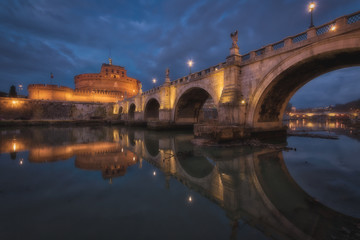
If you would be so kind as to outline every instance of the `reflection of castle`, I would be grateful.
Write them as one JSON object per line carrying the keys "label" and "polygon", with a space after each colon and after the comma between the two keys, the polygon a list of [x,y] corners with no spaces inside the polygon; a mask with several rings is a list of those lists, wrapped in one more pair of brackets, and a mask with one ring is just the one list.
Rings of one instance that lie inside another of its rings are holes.
{"label": "reflection of castle", "polygon": [[109,64],[102,64],[100,73],[95,73],[81,74],[74,77],[75,83],[75,90],[68,87],[54,85],[34,84],[28,86],[29,99],[61,101],[99,102],[114,102],[122,100],[126,97],[131,97],[137,95],[141,88],[141,82],[126,75],[126,71],[124,67],[113,65],[111,59],[109,59]]}
{"label": "reflection of castle", "polygon": [[125,150],[118,145],[115,147],[104,151],[94,152],[86,152],[76,155],[75,166],[81,169],[90,170],[102,170],[102,175],[104,179],[110,179],[114,177],[125,176],[127,167],[133,165],[137,162],[136,155],[132,152],[128,150]]}
{"label": "reflection of castle", "polygon": [[104,179],[121,176],[125,175],[127,167],[135,164],[137,159],[134,153],[121,147],[118,143],[108,142],[96,142],[94,143],[78,144],[63,146],[59,146],[35,147],[30,149],[29,156],[29,162],[35,163],[52,162],[69,159],[73,156],[76,156],[75,162],[75,166],[81,169],[90,170],[100,170]]}
{"label": "reflection of castle", "polygon": [[[139,159],[135,153],[124,147],[122,143],[119,143],[119,134],[117,130],[113,130],[110,134],[102,134],[103,141],[88,142],[89,138],[97,136],[98,131],[95,131],[93,135],[87,131],[74,131],[64,139],[74,139],[65,145],[61,144],[62,139],[58,142],[45,142],[50,139],[44,139],[45,132],[39,131],[34,133],[33,131],[28,132],[12,131],[6,132],[0,140],[0,153],[10,153],[12,159],[16,161],[18,152],[22,152],[29,151],[28,160],[31,163],[47,163],[67,160],[75,156],[75,166],[81,169],[90,170],[100,170],[104,179],[107,179],[125,175],[127,167],[136,164]],[[55,135],[60,131],[54,131]]]}

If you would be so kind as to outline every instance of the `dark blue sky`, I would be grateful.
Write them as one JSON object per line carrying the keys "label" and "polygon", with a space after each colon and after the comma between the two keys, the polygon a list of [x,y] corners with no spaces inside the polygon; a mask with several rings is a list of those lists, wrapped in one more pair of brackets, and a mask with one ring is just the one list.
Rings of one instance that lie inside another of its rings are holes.
{"label": "dark blue sky", "polygon": [[[113,64],[124,66],[127,70],[129,76],[139,79],[143,84],[143,91],[152,87],[151,79],[155,77],[160,84],[164,81],[165,69],[169,67],[171,80],[184,76],[188,73],[187,60],[191,58],[195,63],[193,70],[197,71],[224,61],[228,55],[231,44],[230,33],[238,28],[240,53],[245,54],[250,51],[306,30],[310,21],[306,0],[223,0],[219,1],[203,0],[106,0],[0,0],[0,91],[7,92],[12,84],[22,84],[26,87],[30,83],[50,83],[50,71],[55,75],[51,83],[74,87],[73,76],[82,73],[99,72],[101,64],[107,61],[110,48]],[[327,105],[359,98],[360,80],[360,67],[336,71],[322,76],[301,88],[291,101],[297,107]],[[334,19],[360,10],[360,0],[319,0],[314,15],[315,25],[320,25]]]}

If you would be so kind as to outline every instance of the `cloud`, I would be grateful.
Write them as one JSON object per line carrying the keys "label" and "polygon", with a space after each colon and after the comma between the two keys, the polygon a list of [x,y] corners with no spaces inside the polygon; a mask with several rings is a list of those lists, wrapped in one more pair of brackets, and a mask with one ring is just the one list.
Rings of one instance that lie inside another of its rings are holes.
{"label": "cloud", "polygon": [[[175,0],[171,1],[161,0],[140,0],[136,1],[112,0],[105,1],[95,0],[84,1],[80,0],[2,0],[0,4],[0,49],[2,53],[0,57],[0,90],[6,91],[14,81],[21,81],[25,83],[47,82],[49,71],[55,71],[59,84],[73,87],[73,76],[80,73],[91,72],[98,72],[102,63],[106,61],[110,50],[113,63],[127,68],[129,76],[142,80],[144,91],[152,86],[151,79],[156,76],[161,84],[165,76],[165,69],[170,66],[170,76],[172,80],[182,77],[189,72],[185,62],[191,57],[195,63],[193,70],[198,71],[225,61],[231,44],[230,32],[239,29],[239,43],[241,55],[248,52],[306,30],[309,24],[309,15],[303,0],[276,0],[272,1],[258,0],[243,0],[239,1],[227,0],[220,1],[210,0]],[[360,9],[360,2],[356,0],[341,2],[337,0],[318,0],[319,6],[314,15],[315,24],[320,24]]]}

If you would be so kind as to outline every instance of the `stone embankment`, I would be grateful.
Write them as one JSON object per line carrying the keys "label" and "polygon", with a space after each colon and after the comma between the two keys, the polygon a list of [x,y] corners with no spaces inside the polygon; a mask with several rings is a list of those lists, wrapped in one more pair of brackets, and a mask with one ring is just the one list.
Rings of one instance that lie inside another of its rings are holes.
{"label": "stone embankment", "polygon": [[0,98],[0,126],[17,125],[45,125],[62,124],[103,123],[105,122],[110,123],[115,122],[119,120],[119,115],[114,113],[114,103],[72,102],[51,101],[41,100],[35,100],[19,98]]}

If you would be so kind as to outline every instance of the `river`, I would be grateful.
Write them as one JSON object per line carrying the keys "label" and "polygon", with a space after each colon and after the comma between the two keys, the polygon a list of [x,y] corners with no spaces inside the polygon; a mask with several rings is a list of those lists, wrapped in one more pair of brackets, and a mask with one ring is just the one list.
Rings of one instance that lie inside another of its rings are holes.
{"label": "river", "polygon": [[[184,131],[157,132],[143,129],[114,126],[90,127],[30,127],[1,129],[0,180],[0,239],[177,239],[360,239],[360,140],[348,131],[337,131],[339,128],[313,129],[314,131],[338,136],[338,139],[309,138],[296,136],[288,137],[286,143],[268,147],[242,145],[226,146],[202,146],[193,143],[193,133]],[[295,123],[289,127],[295,130],[301,126]]]}

